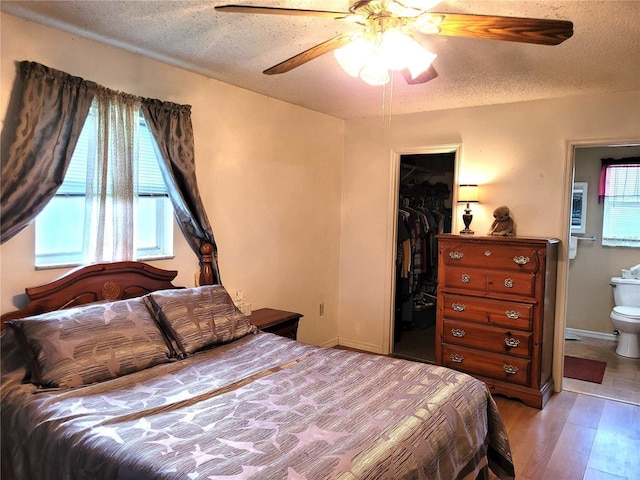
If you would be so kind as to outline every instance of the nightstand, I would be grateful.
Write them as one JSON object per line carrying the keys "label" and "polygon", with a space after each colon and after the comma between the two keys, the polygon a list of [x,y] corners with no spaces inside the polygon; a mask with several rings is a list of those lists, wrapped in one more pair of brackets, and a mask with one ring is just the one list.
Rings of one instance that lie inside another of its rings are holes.
{"label": "nightstand", "polygon": [[267,308],[262,308],[252,312],[249,318],[252,324],[258,327],[260,330],[296,340],[297,334],[298,322],[303,315],[298,313],[291,312]]}

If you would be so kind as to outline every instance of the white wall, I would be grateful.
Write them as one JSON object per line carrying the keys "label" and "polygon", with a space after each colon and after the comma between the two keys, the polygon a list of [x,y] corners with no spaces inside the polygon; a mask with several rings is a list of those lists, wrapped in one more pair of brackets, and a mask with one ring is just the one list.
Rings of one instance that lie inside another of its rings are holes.
{"label": "white wall", "polygon": [[[31,60],[96,82],[113,89],[192,106],[192,119],[195,137],[195,154],[199,187],[218,245],[222,280],[232,296],[241,288],[253,308],[270,307],[300,312],[305,315],[300,325],[300,339],[309,343],[332,344],[337,340],[340,206],[344,121],[284,103],[195,74],[50,28],[2,14],[0,74],[0,110],[3,122],[9,123],[14,119],[5,117],[18,61]],[[43,283],[61,275],[67,269],[34,271],[34,230],[29,227],[1,247],[1,309],[2,313],[15,309],[26,287]],[[196,257],[177,232],[175,260],[153,262],[157,267],[178,270],[177,285],[192,286],[198,265]],[[319,317],[318,304],[325,302],[325,316]]]}
{"label": "white wall", "polygon": [[[518,235],[568,238],[568,193],[571,177],[571,156],[567,154],[568,141],[582,139],[631,138],[640,139],[640,91],[431,112],[393,117],[390,131],[382,131],[380,118],[347,120],[343,174],[342,224],[340,278],[340,343],[385,353],[389,352],[390,340],[392,280],[396,213],[390,206],[395,205],[397,164],[393,152],[414,151],[440,145],[461,145],[457,168],[458,183],[477,183],[481,185],[480,204],[473,206],[474,218],[472,228],[479,234],[487,232],[493,219],[492,211],[503,203],[510,207],[516,222]],[[560,257],[557,312],[555,377],[559,377],[558,354],[564,326],[564,296],[566,288],[566,242],[562,242]],[[453,232],[460,231],[462,210],[458,208],[454,215]]]}

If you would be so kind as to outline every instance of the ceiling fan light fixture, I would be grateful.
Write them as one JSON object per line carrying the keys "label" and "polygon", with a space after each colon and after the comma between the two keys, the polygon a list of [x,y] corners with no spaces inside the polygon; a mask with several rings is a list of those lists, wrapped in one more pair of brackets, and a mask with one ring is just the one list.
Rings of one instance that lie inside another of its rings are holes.
{"label": "ceiling fan light fixture", "polygon": [[402,2],[394,1],[388,1],[386,5],[388,11],[396,15],[406,17],[416,17],[441,2],[441,0],[403,0]]}
{"label": "ceiling fan light fixture", "polygon": [[388,83],[390,79],[389,70],[401,70],[408,69],[413,79],[419,76],[422,72],[426,71],[437,56],[424,48],[409,35],[397,29],[392,29],[379,33],[373,37],[363,35],[355,37],[350,43],[334,51],[334,56],[343,70],[354,78],[360,77],[367,83],[371,85],[382,85]]}
{"label": "ceiling fan light fixture", "polygon": [[373,55],[360,71],[360,78],[370,85],[375,86],[383,85],[389,82],[390,78],[388,68],[381,57]]}
{"label": "ceiling fan light fixture", "polygon": [[393,1],[388,3],[387,8],[390,13],[397,16],[406,17],[414,17],[420,15],[422,12],[422,10],[417,8],[412,7],[403,5],[397,2]]}
{"label": "ceiling fan light fixture", "polygon": [[406,68],[410,57],[413,53],[417,44],[408,36],[395,29],[391,29],[381,34],[382,35],[379,49],[379,53],[387,67],[392,70],[401,70]]}
{"label": "ceiling fan light fixture", "polygon": [[437,15],[428,13],[424,13],[413,20],[413,25],[415,29],[421,33],[426,34],[437,34],[441,33],[440,25],[445,18],[441,15]]}
{"label": "ceiling fan light fixture", "polygon": [[381,43],[380,52],[387,67],[392,70],[403,70],[408,67],[414,79],[417,76],[429,67],[437,55],[430,52],[423,47],[410,36],[397,30],[389,30],[383,34],[383,38]]}
{"label": "ceiling fan light fixture", "polygon": [[[368,9],[367,24],[364,32],[353,34],[345,45],[334,50],[334,56],[344,71],[355,78],[359,76],[367,83],[373,85],[383,85],[390,81],[390,71],[407,71],[413,81],[430,67],[436,55],[428,51],[414,39],[410,32],[411,24],[407,18],[421,19],[425,11],[412,4],[391,0],[362,0],[355,3],[351,10]],[[439,22],[436,15],[434,21]]]}
{"label": "ceiling fan light fixture", "polygon": [[334,51],[334,55],[338,63],[344,71],[353,77],[358,77],[361,71],[367,62],[373,55],[373,44],[361,36],[356,38],[355,39],[343,47],[339,48]]}

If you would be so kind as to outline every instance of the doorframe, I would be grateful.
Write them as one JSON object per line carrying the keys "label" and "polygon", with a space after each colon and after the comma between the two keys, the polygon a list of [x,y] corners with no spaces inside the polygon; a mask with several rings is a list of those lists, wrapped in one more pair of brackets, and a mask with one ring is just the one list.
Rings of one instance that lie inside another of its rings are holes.
{"label": "doorframe", "polygon": [[[387,354],[393,353],[394,335],[393,336],[395,309],[395,263],[396,259],[395,248],[397,240],[397,212],[399,205],[398,193],[400,186],[400,171],[401,159],[402,155],[455,153],[454,166],[454,190],[453,205],[456,205],[457,195],[455,186],[459,184],[459,175],[462,152],[462,143],[450,143],[416,147],[391,147],[389,198],[390,196],[386,241],[387,249],[387,270],[385,275],[386,293],[386,307],[387,317],[383,334],[383,343]],[[454,215],[452,226],[452,231],[459,227]]]}
{"label": "doorframe", "polygon": [[562,246],[560,254],[559,270],[557,276],[555,337],[554,352],[554,363],[553,373],[554,381],[554,391],[561,392],[563,385],[564,348],[565,336],[568,293],[569,267],[569,259],[568,250],[571,231],[570,226],[570,217],[574,174],[575,170],[575,149],[582,147],[610,147],[640,145],[640,140],[636,138],[616,137],[606,138],[572,139],[565,140],[565,158],[563,204],[562,213],[564,220],[562,227]]}

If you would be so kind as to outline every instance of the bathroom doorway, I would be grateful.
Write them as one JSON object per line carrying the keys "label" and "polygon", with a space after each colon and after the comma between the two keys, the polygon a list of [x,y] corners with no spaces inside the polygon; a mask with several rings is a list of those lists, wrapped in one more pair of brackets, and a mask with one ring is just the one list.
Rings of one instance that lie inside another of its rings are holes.
{"label": "bathroom doorway", "polygon": [[568,230],[574,239],[570,242],[567,281],[566,316],[564,350],[565,355],[607,362],[605,376],[601,384],[563,378],[563,389],[576,392],[640,404],[640,359],[628,359],[615,354],[616,338],[609,316],[614,304],[610,282],[611,277],[620,276],[620,270],[640,263],[640,249],[627,247],[612,247],[602,246],[603,205],[598,203],[598,186],[602,158],[622,158],[640,156],[640,141],[616,144],[602,143],[573,145],[573,183],[587,188],[583,231],[571,231],[571,223]]}

